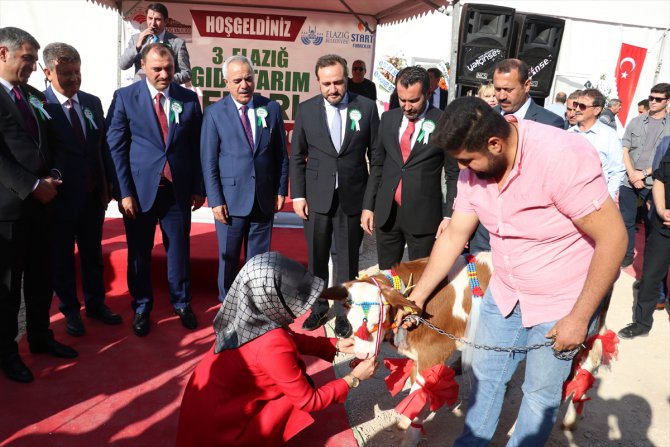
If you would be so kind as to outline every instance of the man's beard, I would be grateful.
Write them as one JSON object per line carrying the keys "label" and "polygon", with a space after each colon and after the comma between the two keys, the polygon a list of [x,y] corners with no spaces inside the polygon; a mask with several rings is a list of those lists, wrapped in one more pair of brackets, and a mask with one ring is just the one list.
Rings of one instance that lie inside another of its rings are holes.
{"label": "man's beard", "polygon": [[474,171],[476,175],[479,179],[486,180],[492,179],[499,180],[503,176],[505,171],[507,168],[504,155],[496,156],[487,151],[487,157],[489,164],[487,170],[482,172]]}

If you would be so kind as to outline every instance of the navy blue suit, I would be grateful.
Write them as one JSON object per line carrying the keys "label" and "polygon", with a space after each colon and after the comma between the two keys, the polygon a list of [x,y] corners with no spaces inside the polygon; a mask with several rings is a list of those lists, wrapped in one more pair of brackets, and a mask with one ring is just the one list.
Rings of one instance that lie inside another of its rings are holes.
{"label": "navy blue suit", "polygon": [[[223,301],[239,269],[239,259],[243,241],[245,245],[245,259],[250,259],[255,255],[269,251],[276,197],[288,195],[288,158],[284,125],[279,104],[259,95],[254,95],[250,103],[253,107],[255,119],[249,122],[255,129],[253,153],[241,122],[239,110],[231,95],[205,109],[201,139],[201,157],[203,176],[208,198],[208,205],[212,208],[223,205],[227,206],[229,217],[228,224],[215,222],[219,247],[219,299]],[[267,112],[264,127],[256,112],[263,107]]]}
{"label": "navy blue suit", "polygon": [[[178,102],[182,108],[178,123],[170,112],[168,139],[164,142],[147,82],[142,81],[116,91],[107,117],[108,126],[107,141],[116,173],[114,193],[117,200],[133,196],[138,203],[140,211],[135,219],[124,217],[128,247],[128,285],[136,313],[151,312],[153,300],[150,272],[151,255],[156,224],[160,224],[168,262],[168,281],[172,305],[176,308],[186,308],[190,302],[189,239],[191,216],[190,208],[193,195],[204,195],[199,156],[199,145],[202,114],[197,94],[174,83],[170,85],[169,94],[172,104]],[[167,160],[172,174],[172,182],[166,182],[162,177],[163,168]]]}
{"label": "navy blue suit", "polygon": [[[54,91],[50,87],[44,91],[47,102],[46,109],[52,117],[59,139],[59,144],[53,147],[54,167],[60,171],[64,180],[54,201],[53,252],[54,290],[61,300],[60,309],[66,316],[79,312],[80,304],[77,295],[74,245],[76,241],[81,261],[82,286],[86,308],[95,311],[103,305],[105,293],[101,244],[105,211],[110,198],[108,183],[109,156],[105,135],[104,113],[98,97],[79,91],[77,97],[84,122],[82,129],[85,136],[84,144],[79,140]],[[85,115],[90,115],[91,122]]]}

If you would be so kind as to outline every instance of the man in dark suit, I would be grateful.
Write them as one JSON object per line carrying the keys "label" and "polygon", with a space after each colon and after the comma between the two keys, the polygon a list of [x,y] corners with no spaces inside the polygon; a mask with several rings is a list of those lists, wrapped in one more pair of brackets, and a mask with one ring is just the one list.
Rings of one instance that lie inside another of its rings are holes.
{"label": "man in dark suit", "polygon": [[197,209],[203,204],[204,198],[199,153],[200,133],[202,114],[196,94],[172,82],[174,71],[174,54],[169,46],[155,42],[142,51],[142,65],[148,79],[116,91],[108,116],[107,140],[118,180],[115,190],[124,218],[128,248],[128,284],[135,312],[133,329],[137,336],[148,335],[153,298],[150,274],[151,255],[156,224],[160,222],[168,263],[168,280],[171,302],[184,327],[192,330],[198,325],[190,306],[189,239],[191,217],[190,208]]}
{"label": "man in dark suit", "polygon": [[270,246],[274,213],[281,209],[288,191],[288,159],[284,125],[279,104],[259,95],[254,95],[255,83],[254,68],[250,60],[243,56],[231,56],[223,63],[223,76],[230,94],[205,110],[201,139],[201,160],[208,201],[214,215],[219,247],[219,299],[223,302],[239,269],[240,254],[243,241],[245,244],[245,260],[270,250]]}
{"label": "man in dark suit", "polygon": [[[452,209],[459,169],[456,161],[444,151],[432,144],[430,137],[442,113],[440,110],[428,105],[429,80],[427,71],[422,66],[406,67],[398,73],[396,82],[400,107],[387,112],[382,115],[376,146],[370,165],[370,175],[363,204],[361,223],[365,231],[371,235],[375,229],[379,264],[379,269],[389,269],[402,260],[405,244],[407,243],[410,260],[429,256],[436,237],[448,224]],[[446,196],[442,192],[442,178],[446,179]]]}
{"label": "man in dark suit", "polygon": [[443,75],[441,71],[438,68],[432,67],[427,70],[429,78],[428,104],[440,110],[444,110],[447,104],[448,98],[448,92],[439,85],[441,79]]}
{"label": "man in dark suit", "polygon": [[38,90],[26,84],[36,67],[39,44],[29,33],[14,27],[0,28],[0,367],[10,379],[20,382],[31,382],[34,376],[21,359],[15,339],[18,334],[18,317],[22,290],[26,307],[27,337],[31,353],[45,352],[57,357],[73,358],[79,355],[76,351],[56,341],[49,327],[50,321],[49,312],[52,296],[50,217],[48,205],[57,196],[57,188],[62,182],[50,174],[52,159],[49,143],[53,137],[50,118],[43,105],[44,97]]}
{"label": "man in dark suit", "polygon": [[[498,63],[494,69],[493,82],[498,105],[493,109],[504,115],[512,114],[518,119],[524,119],[564,129],[564,119],[552,112],[536,104],[529,94],[531,82],[529,75],[529,68],[526,63],[518,59],[504,59]],[[474,254],[484,251],[490,251],[489,233],[480,223],[469,244],[470,253]]]}
{"label": "man in dark suit", "polygon": [[52,85],[43,92],[47,100],[46,108],[52,117],[61,144],[53,148],[54,166],[67,181],[58,189],[59,193],[54,202],[53,245],[54,290],[61,300],[60,309],[66,318],[66,331],[73,336],[83,336],[85,330],[80,314],[80,303],[77,297],[75,254],[75,241],[78,248],[81,261],[81,277],[87,316],[108,324],[121,324],[121,317],[110,310],[104,303],[105,291],[101,242],[105,210],[110,199],[108,181],[108,151],[105,136],[104,114],[99,98],[79,90],[81,83],[81,60],[78,51],[66,43],[51,43],[42,51],[46,67],[43,71]]}
{"label": "man in dark suit", "polygon": [[[322,278],[328,283],[328,263],[333,234],[335,239],[337,258],[337,283],[353,279],[358,273],[359,253],[363,232],[360,222],[363,198],[368,177],[367,157],[373,160],[372,153],[378,129],[379,121],[375,103],[367,98],[347,92],[348,69],[346,61],[338,55],[325,55],[317,60],[315,71],[321,94],[301,103],[295,122],[291,143],[290,168],[291,190],[294,210],[304,221],[308,253],[308,266],[310,272]],[[303,326],[307,330],[313,330],[325,323],[328,304],[318,299]],[[338,336],[347,337],[352,333],[341,305],[335,304],[336,319],[335,331]]]}
{"label": "man in dark suit", "polygon": [[147,6],[146,18],[147,22],[147,27],[142,32],[132,35],[130,39],[127,47],[119,59],[119,68],[125,70],[133,66],[135,70],[135,81],[144,79],[146,75],[142,69],[141,64],[141,59],[142,49],[147,45],[151,43],[161,42],[171,47],[176,56],[175,63],[175,72],[173,81],[179,84],[183,84],[188,83],[191,79],[191,69],[189,55],[187,50],[185,41],[166,30],[168,19],[168,9],[162,3],[152,3]]}
{"label": "man in dark suit", "polygon": [[536,104],[530,96],[531,81],[529,77],[529,68],[526,63],[518,59],[504,59],[496,64],[494,69],[493,80],[498,105],[495,109],[504,115],[513,114],[518,119],[525,119],[560,128],[564,128],[564,122],[563,118]]}

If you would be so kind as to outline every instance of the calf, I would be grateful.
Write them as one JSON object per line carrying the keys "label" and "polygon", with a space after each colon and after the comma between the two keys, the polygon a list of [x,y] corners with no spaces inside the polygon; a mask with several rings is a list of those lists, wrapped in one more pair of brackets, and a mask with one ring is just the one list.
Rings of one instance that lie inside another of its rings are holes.
{"label": "calf", "polygon": [[[411,360],[385,359],[385,365],[392,372],[386,379],[388,389],[394,395],[401,391],[407,379],[411,380],[410,394],[395,409],[400,415],[399,427],[407,431],[401,447],[416,446],[420,440],[423,420],[445,403],[454,404],[458,394],[457,384],[453,380],[454,372],[443,365],[460,346],[453,340],[422,324],[410,331],[400,329],[393,340],[394,347]],[[425,258],[400,264],[393,270],[380,272],[325,290],[322,295],[326,299],[347,300],[348,319],[354,329],[354,350],[357,358],[364,359],[378,354],[379,346],[386,332],[391,331],[397,308],[408,308],[420,314],[420,310],[404,296],[421,277],[429,259]],[[480,253],[476,257],[462,256],[456,260],[446,279],[438,285],[426,305],[424,319],[439,329],[460,338],[473,339],[475,326],[469,326],[469,317],[473,304],[473,290],[475,290],[475,300],[482,297],[488,286],[493,271],[491,253]],[[575,358],[571,375],[564,385],[564,397],[570,403],[562,425],[566,429],[574,429],[577,419],[587,398],[586,393],[595,380],[593,376],[601,363],[606,364],[616,355],[616,335],[604,327],[607,308],[605,304],[599,317],[596,335],[589,339],[586,349]],[[472,273],[468,272],[468,259],[474,261],[470,266]]]}
{"label": "calf", "polygon": [[[415,446],[419,443],[423,421],[430,411],[435,411],[444,403],[454,404],[458,394],[457,384],[453,381],[454,371],[444,366],[445,361],[459,348],[455,341],[422,324],[411,331],[399,330],[395,338],[395,344],[399,352],[411,359],[408,364],[397,359],[387,360],[386,364],[392,371],[386,383],[393,395],[401,390],[408,376],[412,383],[410,395],[396,409],[401,415],[400,427],[407,430],[402,446]],[[359,359],[376,355],[385,331],[391,328],[397,307],[407,307],[420,313],[419,309],[403,295],[407,288],[420,279],[429,259],[424,259],[399,264],[396,268],[325,290],[321,296],[328,299],[347,299],[349,311],[348,318],[355,332],[355,354]],[[481,296],[486,289],[492,274],[492,261],[489,253],[480,253],[477,257],[465,256],[458,258],[445,280],[439,284],[426,304],[424,318],[434,326],[457,337],[465,336],[468,318],[473,302],[473,290]],[[468,275],[467,259],[471,259],[476,275]],[[479,281],[479,289],[473,289],[470,276]]]}

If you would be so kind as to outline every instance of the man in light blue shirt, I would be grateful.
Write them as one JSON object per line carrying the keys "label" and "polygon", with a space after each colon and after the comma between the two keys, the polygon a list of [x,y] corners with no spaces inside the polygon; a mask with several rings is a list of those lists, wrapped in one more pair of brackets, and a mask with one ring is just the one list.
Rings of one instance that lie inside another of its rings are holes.
{"label": "man in light blue shirt", "polygon": [[575,105],[576,109],[575,114],[577,125],[570,127],[568,131],[582,134],[593,145],[598,152],[610,195],[615,201],[626,171],[623,161],[623,148],[615,130],[597,119],[605,107],[605,97],[598,89],[587,89],[582,91]]}

